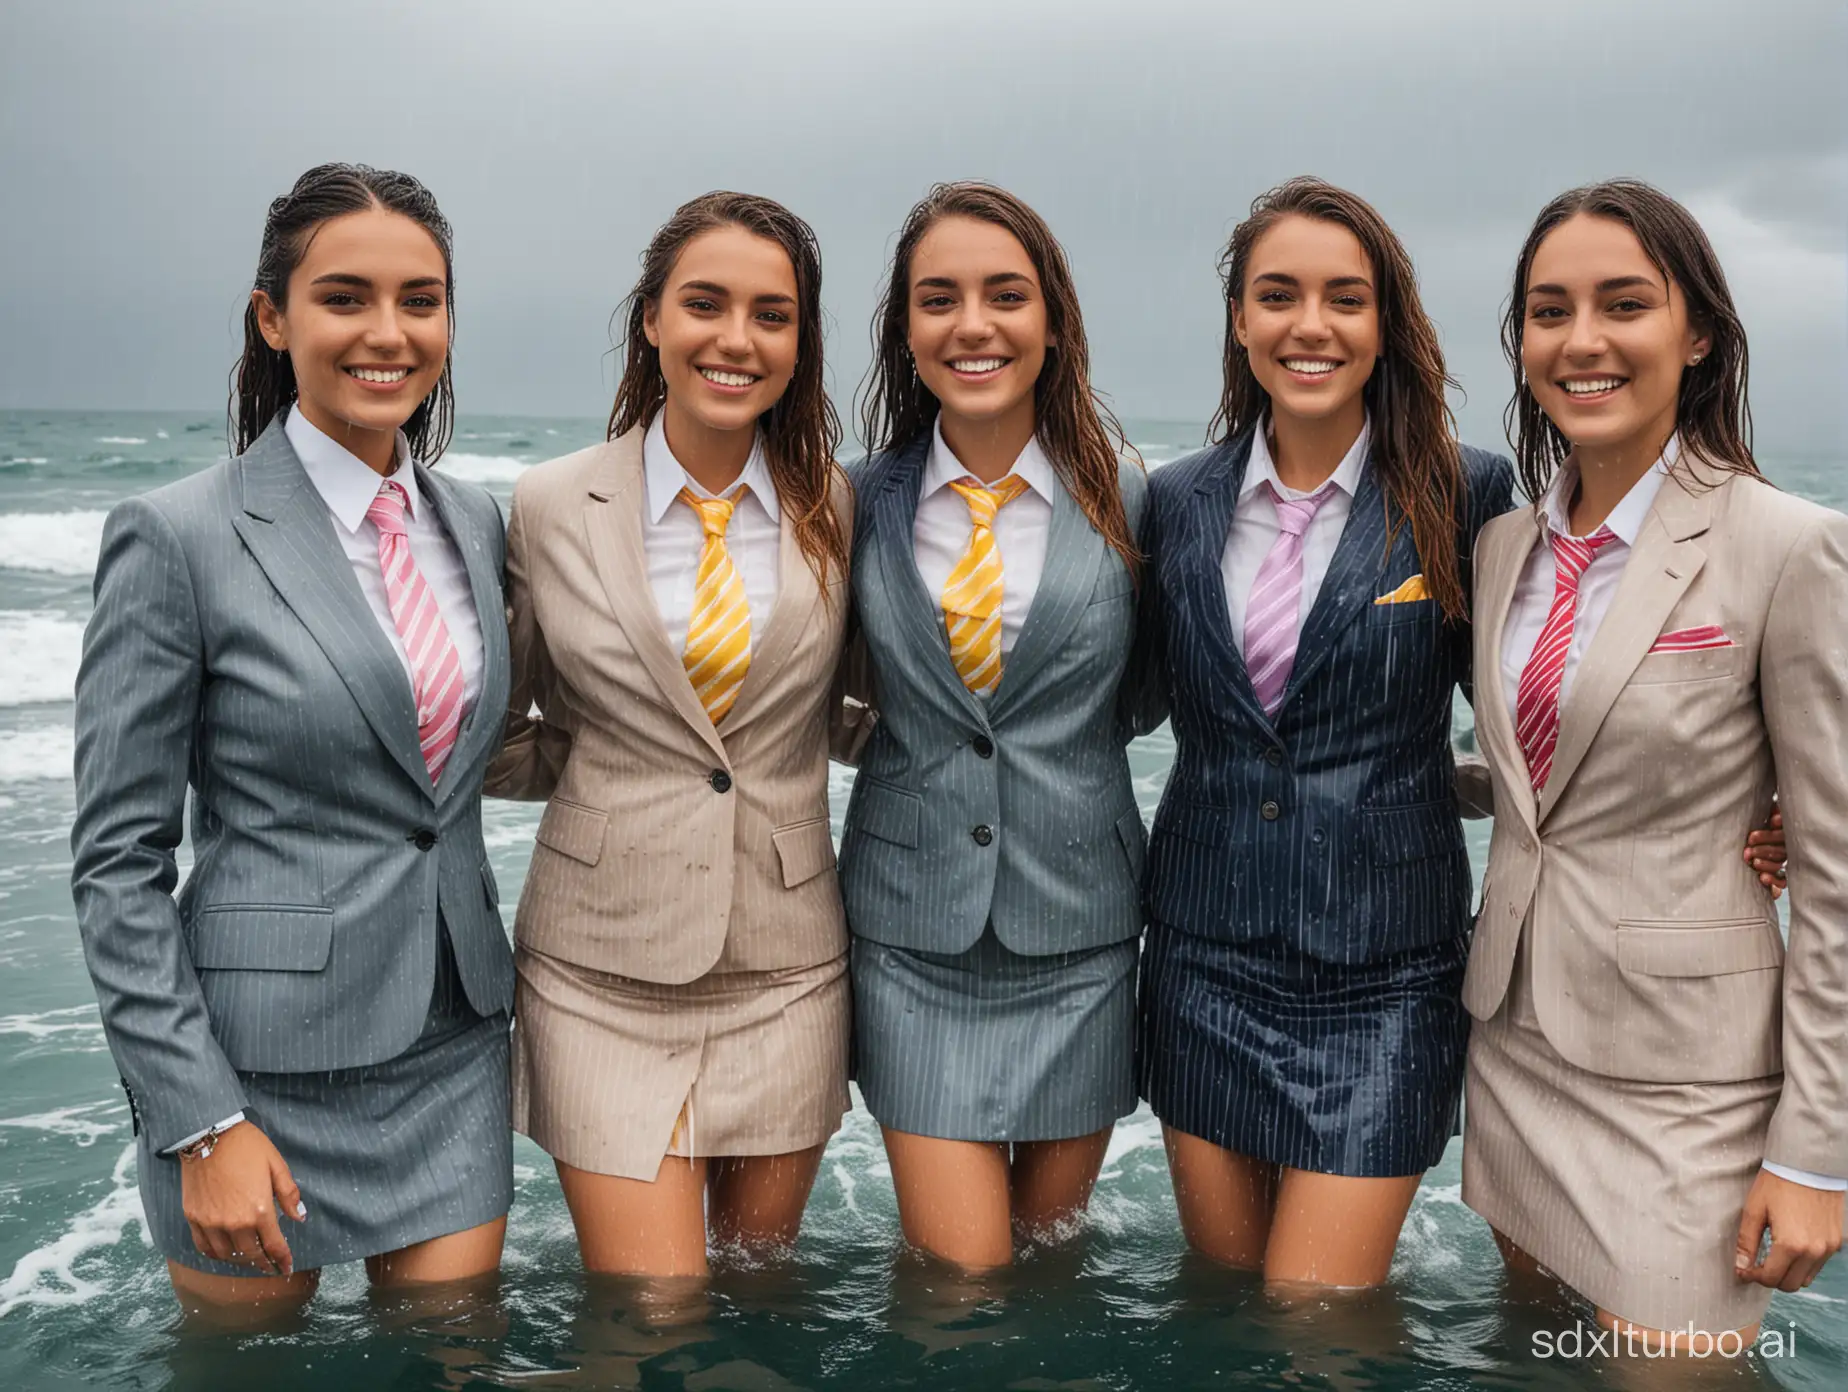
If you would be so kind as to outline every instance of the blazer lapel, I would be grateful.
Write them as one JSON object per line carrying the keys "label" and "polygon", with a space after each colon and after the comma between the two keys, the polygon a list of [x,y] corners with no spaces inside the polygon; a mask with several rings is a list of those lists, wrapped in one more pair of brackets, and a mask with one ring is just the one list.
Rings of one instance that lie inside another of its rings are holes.
{"label": "blazer lapel", "polygon": [[[1350,512],[1313,605],[1302,626],[1291,674],[1282,698],[1286,704],[1329,659],[1341,633],[1376,596],[1376,582],[1387,561],[1387,507],[1372,460],[1362,471]],[[1400,530],[1409,539],[1409,524]]]}
{"label": "blazer lapel", "polygon": [[726,733],[735,730],[748,721],[761,703],[763,692],[770,686],[777,672],[790,657],[808,628],[821,590],[797,540],[790,515],[779,508],[778,590],[773,610],[757,639],[747,672],[735,702],[721,722]]}
{"label": "blazer lapel", "polygon": [[687,677],[681,656],[671,650],[649,582],[641,521],[645,498],[642,450],[643,431],[638,428],[603,447],[603,460],[591,483],[583,517],[589,542],[609,608],[666,701],[709,746],[722,764],[726,759],[723,743]]}
{"label": "blazer lapel", "polygon": [[506,671],[508,664],[504,592],[489,541],[472,523],[465,506],[454,493],[448,480],[419,464],[416,469],[421,496],[429,502],[463,560],[482,641],[482,668],[478,701],[465,720],[436,789],[439,802],[445,798],[490,741],[500,732],[503,724],[505,699],[496,699],[495,674]]}
{"label": "blazer lapel", "polygon": [[421,749],[413,693],[402,663],[366,601],[319,492],[312,486],[277,420],[237,462],[244,510],[232,522],[267,578],[327,656],[390,755],[423,790],[434,793]]}
{"label": "blazer lapel", "polygon": [[1060,486],[1055,494],[1041,579],[1014,649],[1004,660],[1000,680],[989,706],[990,721],[998,721],[1049,659],[1063,648],[1088,606],[1107,546],[1067,487]]}
{"label": "blazer lapel", "polygon": [[1215,650],[1214,665],[1226,673],[1224,689],[1240,706],[1248,718],[1268,730],[1272,722],[1256,698],[1244,660],[1233,635],[1224,580],[1223,559],[1256,431],[1253,427],[1237,439],[1218,446],[1219,456],[1196,485],[1196,505],[1190,510],[1191,532],[1184,545],[1179,581],[1190,609],[1198,618],[1203,634]]}
{"label": "blazer lapel", "polygon": [[1543,821],[1560,798],[1617,697],[1661,632],[1673,609],[1705,564],[1705,550],[1693,539],[1707,531],[1712,513],[1713,490],[1693,493],[1682,487],[1677,474],[1664,481],[1630,556],[1609,609],[1575,673],[1571,689],[1561,706],[1559,732],[1551,771],[1539,801],[1538,816]]}
{"label": "blazer lapel", "polygon": [[1522,819],[1531,828],[1537,829],[1537,811],[1525,757],[1520,747],[1513,715],[1506,702],[1500,662],[1507,621],[1517,583],[1541,533],[1531,508],[1524,511],[1523,525],[1512,528],[1507,539],[1480,560],[1473,606],[1473,622],[1484,634],[1477,650],[1487,655],[1490,665],[1474,674],[1474,714],[1479,744],[1504,768],[1512,771],[1505,784],[1523,793],[1517,804]]}

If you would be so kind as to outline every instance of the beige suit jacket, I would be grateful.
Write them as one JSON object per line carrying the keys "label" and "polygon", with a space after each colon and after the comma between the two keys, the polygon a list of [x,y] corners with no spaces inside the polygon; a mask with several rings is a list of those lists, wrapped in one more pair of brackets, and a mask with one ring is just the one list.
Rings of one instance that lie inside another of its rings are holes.
{"label": "beige suit jacket", "polygon": [[[517,942],[578,965],[642,981],[679,984],[713,971],[761,971],[818,964],[846,950],[827,798],[827,698],[840,654],[848,605],[844,573],[832,573],[824,596],[783,512],[778,598],[734,705],[715,730],[670,645],[648,580],[643,543],[643,431],[535,466],[516,485],[509,529],[507,592],[513,675],[506,742],[486,781],[490,795],[548,800],[516,919]],[[851,487],[837,470],[833,503],[847,528],[852,520]]]}
{"label": "beige suit jacket", "polygon": [[[1491,1019],[1503,1003],[1523,926],[1527,924],[1536,1014],[1548,1040],[1568,1063],[1611,1078],[1672,1083],[1722,1082],[1784,1074],[1765,1159],[1812,1172],[1848,1175],[1848,518],[1746,478],[1719,476],[1706,488],[1684,486],[1687,460],[1661,488],[1605,617],[1567,692],[1550,780],[1536,801],[1500,677],[1503,635],[1517,579],[1540,533],[1530,508],[1491,521],[1477,542],[1475,657],[1477,730],[1494,778],[1495,828],[1463,1000],[1476,1019]],[[1786,948],[1771,901],[1738,849],[1770,810],[1774,787],[1786,819],[1791,923]],[[1662,632],[1717,623],[1735,646],[1675,653],[1649,652]]]}

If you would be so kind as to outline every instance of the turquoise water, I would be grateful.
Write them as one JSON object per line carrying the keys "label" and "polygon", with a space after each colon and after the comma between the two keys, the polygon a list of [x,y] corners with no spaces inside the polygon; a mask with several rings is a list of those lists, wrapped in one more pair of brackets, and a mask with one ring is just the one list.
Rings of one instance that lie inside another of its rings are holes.
{"label": "turquoise water", "polygon": [[[222,456],[223,419],[215,415],[0,412],[0,1388],[157,1387],[636,1387],[652,1389],[938,1388],[1575,1387],[1642,1372],[1679,1387],[1686,1368],[1535,1357],[1535,1334],[1570,1328],[1570,1314],[1503,1302],[1498,1261],[1485,1226],[1460,1204],[1457,1143],[1422,1187],[1399,1246],[1390,1289],[1369,1298],[1275,1308],[1249,1279],[1201,1265],[1180,1241],[1157,1127],[1145,1111],[1119,1125],[1085,1230],[1065,1248],[1037,1253],[995,1278],[961,1281],[902,1253],[889,1175],[871,1119],[857,1107],[829,1149],[793,1263],[773,1270],[723,1270],[705,1289],[589,1284],[579,1274],[569,1221],[547,1159],[524,1140],[516,1148],[517,1188],[501,1299],[466,1309],[430,1313],[375,1306],[356,1267],[330,1271],[302,1327],[250,1338],[179,1338],[164,1270],[142,1233],[127,1115],[82,963],[68,895],[72,683],[103,511],[116,500],[189,473]],[[1727,1384],[1834,1390],[1848,1385],[1848,1265],[1838,1260],[1810,1292],[1775,1298],[1767,1328],[1794,1333],[1795,1354],[1752,1362]],[[600,438],[596,421],[469,418],[443,466],[506,497],[524,466]],[[537,810],[490,801],[485,822],[496,871],[510,901],[524,877]],[[1840,467],[1826,460],[1773,460],[1768,469],[1781,485],[1840,507],[1848,503]],[[1172,752],[1163,732],[1131,750],[1143,812],[1152,816]],[[1196,445],[1199,426],[1130,421],[1131,435],[1157,463]],[[837,818],[849,776],[834,770]],[[1483,825],[1469,826],[1479,870]]]}

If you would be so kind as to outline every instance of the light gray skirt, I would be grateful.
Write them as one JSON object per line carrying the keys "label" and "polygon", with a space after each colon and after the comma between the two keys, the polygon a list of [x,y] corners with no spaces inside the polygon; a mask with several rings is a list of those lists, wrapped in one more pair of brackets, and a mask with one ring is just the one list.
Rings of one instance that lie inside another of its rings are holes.
{"label": "light gray skirt", "polygon": [[968,952],[939,955],[897,948],[855,937],[851,947],[856,1082],[873,1117],[885,1127],[928,1137],[987,1142],[1061,1140],[1093,1134],[1135,1109],[1133,1053],[1137,940],[1071,953],[1042,956],[1017,955],[1002,944],[990,927]]}
{"label": "light gray skirt", "polygon": [[[306,1220],[279,1223],[298,1272],[390,1252],[425,1240],[470,1229],[508,1213],[512,1198],[508,1015],[480,1016],[469,1006],[445,939],[439,939],[436,981],[423,1032],[403,1054],[376,1065],[313,1074],[238,1073],[248,1099],[246,1116],[263,1130],[288,1163],[308,1213]],[[179,1159],[151,1153],[143,1131],[138,1156],[138,1181],[151,1240],[164,1257],[196,1270],[235,1277],[258,1274],[250,1267],[207,1258],[194,1246],[183,1210]]]}

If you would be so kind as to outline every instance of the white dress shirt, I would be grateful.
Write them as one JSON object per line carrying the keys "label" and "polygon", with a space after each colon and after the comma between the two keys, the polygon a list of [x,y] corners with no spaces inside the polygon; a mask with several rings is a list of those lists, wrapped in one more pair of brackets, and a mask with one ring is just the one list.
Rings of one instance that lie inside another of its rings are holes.
{"label": "white dress shirt", "polygon": [[[1576,601],[1573,632],[1566,656],[1559,697],[1562,708],[1576,670],[1609,609],[1635,542],[1679,454],[1678,440],[1672,437],[1660,460],[1636,482],[1602,523],[1616,538],[1600,546],[1582,574]],[[1505,624],[1501,663],[1504,692],[1510,713],[1517,711],[1520,677],[1540,637],[1553,603],[1558,571],[1550,540],[1555,533],[1574,536],[1569,523],[1570,501],[1578,489],[1579,472],[1569,457],[1541,499],[1542,541],[1533,548],[1519,577]],[[1804,1171],[1766,1160],[1762,1168],[1780,1177],[1815,1189],[1848,1190],[1848,1179]]]}
{"label": "white dress shirt", "polygon": [[[390,609],[380,563],[377,529],[365,516],[386,479],[308,421],[298,409],[290,408],[283,430],[306,473],[327,507],[336,533],[368,605],[404,669],[407,683],[411,681],[411,664]],[[424,507],[405,435],[397,435],[397,463],[389,479],[404,488],[408,501],[404,525],[414,561],[429,587],[457,651],[464,682],[463,716],[474,708],[481,689],[483,641],[470,583],[460,552],[430,507]],[[245,1119],[242,1111],[216,1124],[220,1133]],[[170,1148],[168,1154],[205,1136],[203,1129]]]}
{"label": "white dress shirt", "polygon": [[[993,531],[1003,570],[1001,613],[1001,649],[1004,659],[1017,642],[1042,578],[1056,491],[1063,485],[1035,437],[1030,439],[1008,471],[1028,485],[1024,492],[997,510]],[[967,471],[944,440],[939,419],[926,462],[914,526],[914,556],[925,589],[941,613],[941,601],[948,579],[969,548],[973,527],[968,501],[948,486],[957,480],[988,488]]]}
{"label": "white dress shirt", "polygon": [[1287,500],[1307,499],[1331,483],[1334,491],[1319,507],[1302,537],[1303,572],[1297,632],[1310,614],[1347,521],[1363,473],[1370,444],[1370,422],[1364,424],[1358,436],[1325,484],[1306,492],[1286,486],[1279,480],[1267,439],[1268,420],[1259,421],[1222,556],[1222,574],[1234,644],[1243,657],[1248,600],[1262,563],[1281,534],[1274,502],[1268,497],[1253,497],[1268,482]]}
{"label": "white dress shirt", "polygon": [[735,500],[725,537],[726,549],[743,582],[750,618],[750,643],[753,653],[778,596],[780,553],[780,507],[759,436],[738,479],[722,494],[714,494],[695,481],[674,456],[666,439],[663,415],[658,413],[644,436],[643,461],[645,480],[643,535],[649,581],[672,651],[683,653],[695,601],[698,564],[706,536],[696,510],[677,500],[683,486],[702,498],[725,497]]}

